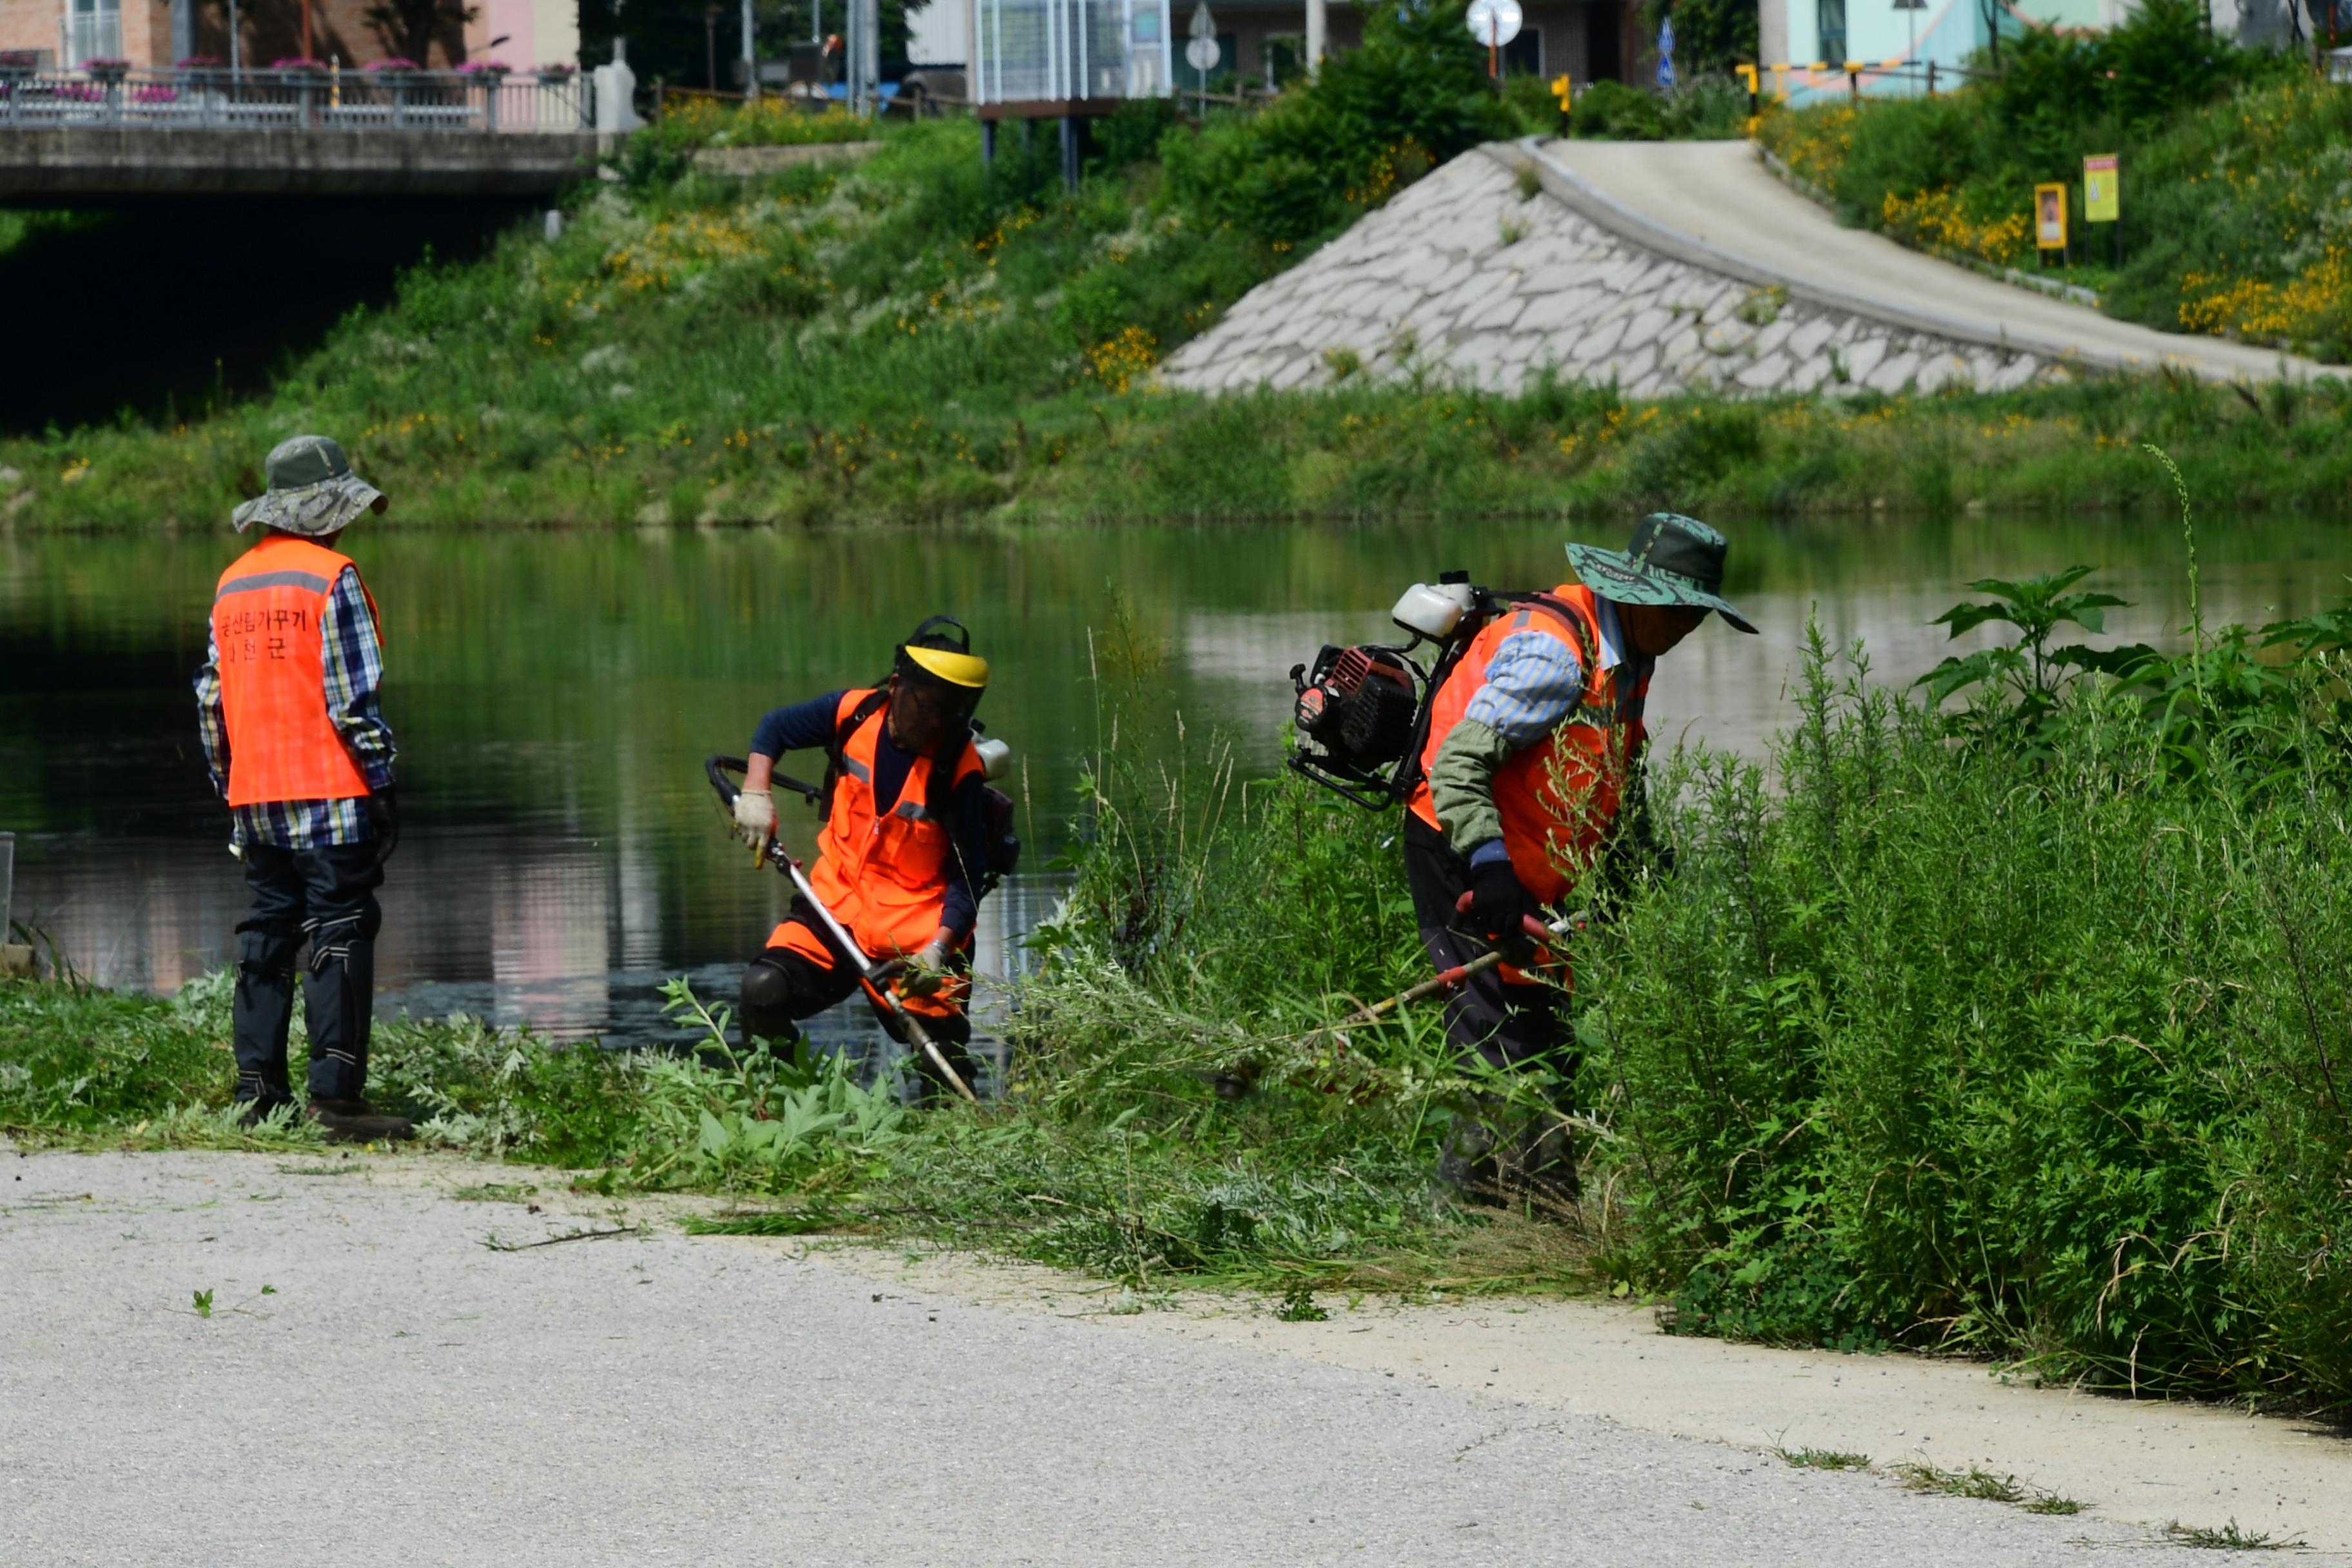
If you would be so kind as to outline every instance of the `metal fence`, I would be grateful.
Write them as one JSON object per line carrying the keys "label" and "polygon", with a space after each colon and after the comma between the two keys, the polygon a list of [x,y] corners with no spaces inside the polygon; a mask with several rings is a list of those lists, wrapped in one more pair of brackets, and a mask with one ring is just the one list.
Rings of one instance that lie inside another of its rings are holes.
{"label": "metal fence", "polygon": [[0,125],[71,125],[420,132],[572,132],[593,130],[593,84],[587,76],[478,71],[236,70],[213,68],[148,71],[55,71],[0,66]]}

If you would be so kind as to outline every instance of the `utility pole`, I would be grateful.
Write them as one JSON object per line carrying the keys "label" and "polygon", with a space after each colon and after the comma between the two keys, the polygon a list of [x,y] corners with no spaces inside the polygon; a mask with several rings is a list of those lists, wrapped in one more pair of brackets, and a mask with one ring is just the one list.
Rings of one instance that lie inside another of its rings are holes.
{"label": "utility pole", "polygon": [[847,16],[845,77],[849,107],[853,112],[866,117],[879,111],[878,76],[878,0],[846,0]]}
{"label": "utility pole", "polygon": [[741,32],[741,54],[745,82],[746,101],[756,101],[759,96],[759,80],[757,76],[753,0],[741,0],[740,12]]}

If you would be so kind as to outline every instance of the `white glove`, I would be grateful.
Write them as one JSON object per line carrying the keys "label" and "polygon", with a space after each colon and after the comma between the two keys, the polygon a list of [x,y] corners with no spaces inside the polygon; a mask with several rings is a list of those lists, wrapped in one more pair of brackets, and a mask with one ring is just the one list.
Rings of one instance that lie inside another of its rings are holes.
{"label": "white glove", "polygon": [[936,939],[908,957],[900,987],[903,994],[925,998],[938,992],[945,982],[949,948],[944,940]]}
{"label": "white glove", "polygon": [[733,811],[739,837],[756,849],[763,849],[773,835],[775,817],[772,791],[743,789],[735,797]]}

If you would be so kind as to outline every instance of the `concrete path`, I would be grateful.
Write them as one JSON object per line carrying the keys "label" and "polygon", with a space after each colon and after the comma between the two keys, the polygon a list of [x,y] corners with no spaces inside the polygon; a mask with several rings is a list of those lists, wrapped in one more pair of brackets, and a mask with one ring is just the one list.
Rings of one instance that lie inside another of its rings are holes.
{"label": "concrete path", "polygon": [[1792,1469],[1751,1450],[1633,1430],[1552,1403],[1489,1372],[1490,1389],[1274,1352],[1237,1319],[1217,1343],[1156,1327],[1169,1313],[1104,1317],[987,1303],[901,1281],[886,1255],[852,1267],[785,1244],[689,1239],[667,1229],[506,1252],[486,1248],[604,1225],[583,1199],[461,1203],[419,1181],[532,1180],[530,1171],[313,1156],[43,1154],[0,1162],[0,1555],[10,1564],[152,1563],[2058,1563],[2124,1547],[2135,1562],[2227,1563],[2232,1554],[2169,1547],[2141,1528],[1905,1492],[1878,1477]]}
{"label": "concrete path", "polygon": [[2150,370],[2165,364],[2210,379],[2259,381],[2343,372],[2277,352],[2210,338],[2160,332],[2114,320],[2088,307],[2011,285],[1927,257],[1878,235],[1841,226],[1829,213],[1775,177],[1748,142],[1622,142],[1559,140],[1528,144],[1527,152],[1564,183],[1557,189],[1584,215],[1624,237],[1643,242],[1683,259],[1783,284],[1792,294],[1963,340],[1993,341],[2104,368]]}

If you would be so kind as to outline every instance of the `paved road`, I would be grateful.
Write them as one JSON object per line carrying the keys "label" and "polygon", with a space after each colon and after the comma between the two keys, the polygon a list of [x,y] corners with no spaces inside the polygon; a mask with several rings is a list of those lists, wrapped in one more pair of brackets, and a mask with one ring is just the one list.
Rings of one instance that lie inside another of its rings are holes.
{"label": "paved road", "polygon": [[1700,262],[1711,252],[1859,310],[1883,312],[1909,325],[2004,336],[2015,345],[2053,353],[2075,353],[2089,363],[2145,370],[2167,363],[2210,379],[2257,381],[2344,372],[2273,351],[2215,339],[2159,332],[2114,320],[2091,309],[1936,260],[1874,233],[1842,227],[1827,211],[1790,189],[1763,166],[1758,149],[1745,142],[1619,142],[1562,140],[1539,143],[1534,153],[1584,191],[1580,210],[1627,237],[1677,240]]}
{"label": "paved road", "polygon": [[[534,1239],[579,1222],[339,1174],[311,1157],[46,1155],[0,1161],[0,1556],[9,1563],[584,1563],[1864,1564],[2073,1563],[2121,1546],[2139,1563],[2229,1560],[2160,1545],[2134,1529],[1906,1493],[1874,1478],[1795,1470],[1741,1449],[1640,1433],[1557,1409],[1226,1345],[929,1296],[766,1247],[662,1233],[494,1253],[482,1238]],[[215,1291],[209,1320],[187,1310],[195,1289]]]}

